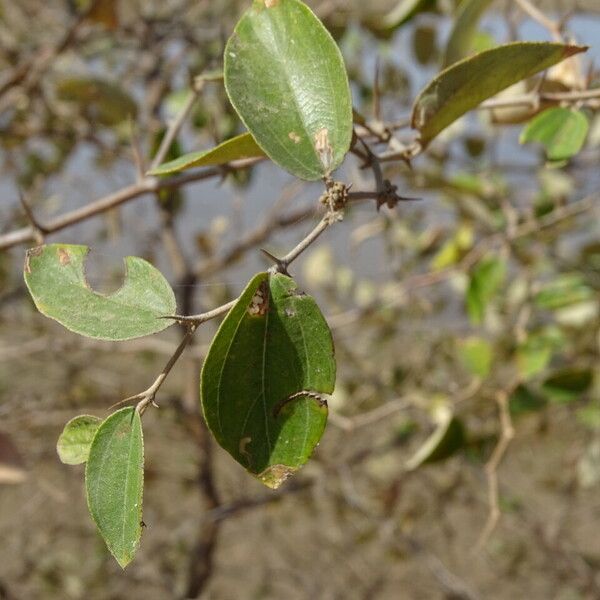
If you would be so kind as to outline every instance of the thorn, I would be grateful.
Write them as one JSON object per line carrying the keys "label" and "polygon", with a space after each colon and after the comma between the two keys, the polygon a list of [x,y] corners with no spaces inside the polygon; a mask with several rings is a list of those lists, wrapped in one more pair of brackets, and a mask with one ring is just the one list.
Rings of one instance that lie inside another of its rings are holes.
{"label": "thorn", "polygon": [[48,232],[47,228],[40,224],[35,216],[32,208],[25,195],[21,189],[19,189],[19,196],[20,202],[31,225],[34,230],[35,240],[38,245],[44,245],[44,237]]}
{"label": "thorn", "polygon": [[270,260],[274,263],[276,268],[279,273],[290,276],[287,270],[287,264],[279,258],[275,256],[265,249],[261,248],[260,251]]}

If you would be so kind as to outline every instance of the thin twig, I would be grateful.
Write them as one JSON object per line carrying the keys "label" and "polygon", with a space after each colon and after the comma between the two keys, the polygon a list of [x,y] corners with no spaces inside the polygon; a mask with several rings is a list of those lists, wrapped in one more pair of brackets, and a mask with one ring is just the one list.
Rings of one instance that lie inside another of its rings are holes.
{"label": "thin twig", "polygon": [[501,516],[498,477],[498,469],[515,434],[510,413],[509,401],[510,391],[502,390],[496,394],[496,401],[498,405],[499,411],[501,430],[499,439],[494,449],[490,458],[485,466],[485,471],[488,482],[489,514],[487,521],[482,531],[475,549],[479,550],[483,548],[497,526]]}
{"label": "thin twig", "polygon": [[[165,178],[147,177],[136,183],[125,187],[118,191],[102,197],[80,208],[68,212],[50,221],[43,226],[48,235],[54,233],[91,218],[100,215],[109,210],[136,198],[165,189],[177,189],[189,183],[222,176],[224,167],[213,167],[207,169]],[[33,227],[28,226],[0,235],[0,251],[30,241],[35,241],[35,231]],[[227,170],[241,170],[254,165],[265,159],[262,158],[250,158],[231,162],[227,166]]]}
{"label": "thin twig", "polygon": [[557,42],[562,42],[563,40],[560,27],[556,22],[550,19],[541,11],[527,0],[513,0],[521,9],[524,12],[543,27],[548,30]]}
{"label": "thin twig", "polygon": [[152,161],[150,169],[156,169],[164,160],[175,139],[183,126],[189,114],[201,93],[204,85],[203,80],[198,78],[194,84],[186,101],[181,109],[173,121],[169,126]]}
{"label": "thin twig", "polygon": [[156,406],[155,401],[156,394],[173,367],[192,338],[197,328],[197,325],[191,324],[179,345],[161,372],[150,387],[145,391],[125,399],[109,408],[111,409],[136,400],[139,400],[136,406],[136,411],[142,414],[150,403]]}

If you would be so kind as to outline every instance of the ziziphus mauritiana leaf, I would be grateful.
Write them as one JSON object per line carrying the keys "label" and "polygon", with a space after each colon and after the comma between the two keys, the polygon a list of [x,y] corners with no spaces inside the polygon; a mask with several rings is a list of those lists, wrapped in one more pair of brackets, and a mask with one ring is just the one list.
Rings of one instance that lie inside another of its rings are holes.
{"label": "ziziphus mauritiana leaf", "polygon": [[201,378],[201,402],[207,424],[220,445],[242,465],[269,487],[276,488],[307,461],[321,437],[325,427],[328,410],[320,395],[332,393],[335,382],[335,362],[331,333],[313,298],[298,291],[295,282],[285,275],[261,273],[253,278],[221,325],[213,341],[203,367]]}

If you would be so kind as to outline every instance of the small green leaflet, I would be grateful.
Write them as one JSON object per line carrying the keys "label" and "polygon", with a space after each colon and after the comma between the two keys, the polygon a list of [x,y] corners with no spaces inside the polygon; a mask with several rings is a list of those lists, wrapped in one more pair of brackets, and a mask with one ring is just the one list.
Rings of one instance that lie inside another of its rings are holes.
{"label": "small green leaflet", "polygon": [[544,146],[548,159],[552,161],[560,161],[567,160],[579,153],[585,142],[589,128],[589,120],[582,111],[561,107],[556,107],[545,110],[535,117],[526,125],[521,134],[519,140],[521,144],[532,142],[539,142]]}
{"label": "small green leaflet", "polygon": [[212,149],[194,152],[186,154],[163,164],[153,170],[149,171],[148,175],[165,175],[175,173],[192,168],[203,166],[222,165],[238,159],[261,157],[265,155],[264,151],[259,147],[250,133],[245,133],[225,141]]}
{"label": "small green leaflet", "polygon": [[170,326],[174,321],[160,317],[176,314],[176,303],[173,291],[161,273],[147,261],[136,257],[125,258],[126,274],[122,288],[110,295],[102,295],[90,289],[85,277],[84,264],[89,248],[80,245],[52,244],[33,248],[27,251],[24,272],[25,281],[38,310],[43,314],[57,321],[70,330],[91,338],[110,340],[126,340],[159,332]]}
{"label": "small green leaflet", "polygon": [[471,336],[458,342],[458,354],[459,358],[467,370],[473,375],[482,378],[486,378],[490,373],[494,357],[494,350],[491,343],[481,337]]}
{"label": "small green leaflet", "polygon": [[437,75],[420,93],[414,103],[411,120],[413,128],[418,129],[420,133],[420,145],[425,147],[443,130],[471,109],[477,107],[480,103],[512,85],[537,73],[575,54],[585,51],[586,47],[540,42],[515,42],[496,47],[455,63]]}
{"label": "small green leaflet", "polygon": [[237,461],[269,487],[276,488],[306,462],[323,434],[329,410],[319,395],[333,393],[335,381],[335,365],[333,345],[330,331],[314,300],[297,290],[295,282],[285,275],[261,273],[253,278],[221,325],[212,343],[203,367],[201,379],[201,402],[207,424],[220,445]]}
{"label": "small green leaflet", "polygon": [[108,548],[122,568],[126,567],[135,555],[140,541],[142,526],[142,506],[144,457],[142,427],[140,416],[134,407],[126,407],[112,414],[100,425],[93,440],[88,457],[85,476],[88,507],[91,515]]}
{"label": "small green leaflet", "polygon": [[90,447],[96,432],[102,420],[98,417],[87,415],[81,415],[70,420],[65,426],[57,442],[57,452],[61,461],[65,464],[74,465],[85,463],[89,455]]}
{"label": "small green leaflet", "polygon": [[506,262],[493,256],[489,256],[483,258],[473,269],[471,274],[466,296],[467,311],[473,324],[479,324],[483,321],[487,307],[496,294],[503,282],[506,274]]}
{"label": "small green leaflet", "polygon": [[348,78],[340,51],[328,31],[304,3],[297,0],[254,0],[252,6],[241,18],[227,44],[224,55],[224,72],[226,91],[234,108],[258,144],[271,159],[285,169],[302,179],[315,180],[327,175],[341,163],[350,146],[352,134],[352,105]]}

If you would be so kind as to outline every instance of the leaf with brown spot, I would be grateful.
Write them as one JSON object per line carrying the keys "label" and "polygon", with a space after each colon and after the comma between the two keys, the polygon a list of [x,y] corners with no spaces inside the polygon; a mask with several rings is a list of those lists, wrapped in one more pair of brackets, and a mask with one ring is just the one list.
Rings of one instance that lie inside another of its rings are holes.
{"label": "leaf with brown spot", "polygon": [[279,274],[260,273],[253,278],[225,319],[214,338],[202,369],[201,384],[201,399],[203,411],[208,426],[218,442],[237,461],[271,489],[278,487],[307,461],[322,436],[327,419],[328,409],[320,394],[332,393],[335,382],[335,362],[331,333],[313,298],[298,292],[295,282],[289,277]]}
{"label": "leaf with brown spot", "polygon": [[126,340],[158,332],[170,326],[174,321],[162,317],[175,314],[176,310],[175,296],[171,288],[160,272],[144,259],[128,256],[125,261],[127,271],[122,287],[113,294],[103,295],[90,289],[85,276],[84,264],[88,251],[87,246],[52,244],[31,249],[27,252],[24,271],[25,281],[38,310],[43,314],[54,319],[70,330],[88,337],[110,340]]}

